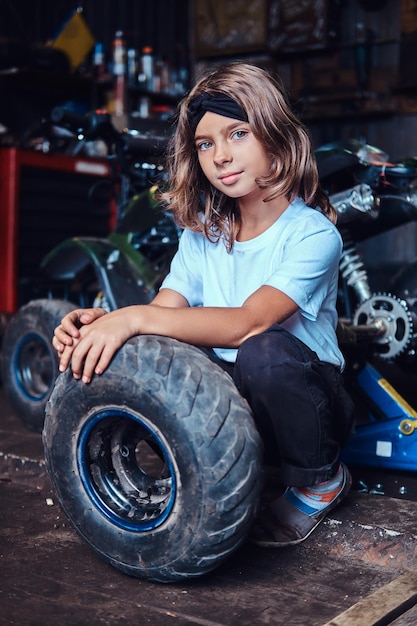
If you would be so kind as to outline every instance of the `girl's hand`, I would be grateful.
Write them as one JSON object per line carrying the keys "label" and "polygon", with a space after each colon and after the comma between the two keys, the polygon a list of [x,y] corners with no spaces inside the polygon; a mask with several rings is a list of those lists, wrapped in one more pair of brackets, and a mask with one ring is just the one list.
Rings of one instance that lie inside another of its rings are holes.
{"label": "girl's hand", "polygon": [[79,329],[84,325],[90,324],[95,320],[107,313],[101,308],[92,308],[90,309],[77,309],[69,313],[61,320],[61,324],[55,328],[52,343],[53,346],[57,351],[60,358],[66,348],[68,348],[67,353],[71,347],[74,348],[77,341],[80,337]]}
{"label": "girl's hand", "polygon": [[[106,369],[115,353],[126,341],[136,333],[136,329],[130,330],[130,319],[125,309],[114,311],[105,315],[102,309],[89,309],[80,315],[80,311],[73,312],[66,316],[61,324],[55,332],[59,335],[55,342],[65,343],[62,351],[58,352],[60,357],[60,371],[65,371],[70,363],[74,378],[81,379],[87,384],[91,381],[93,374],[101,374]],[[86,314],[91,321],[86,324]],[[79,322],[83,324],[80,328],[76,328]]]}

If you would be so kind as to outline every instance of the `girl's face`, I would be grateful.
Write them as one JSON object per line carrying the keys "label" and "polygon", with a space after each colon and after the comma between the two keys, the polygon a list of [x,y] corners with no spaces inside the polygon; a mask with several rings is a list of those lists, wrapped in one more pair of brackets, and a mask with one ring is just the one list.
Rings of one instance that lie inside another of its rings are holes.
{"label": "girl's face", "polygon": [[265,192],[259,189],[256,179],[269,173],[271,164],[271,159],[260,142],[253,134],[248,123],[240,121],[210,112],[206,112],[200,121],[195,132],[195,144],[200,165],[205,176],[214,187],[228,196],[236,199],[250,197],[259,198]]}

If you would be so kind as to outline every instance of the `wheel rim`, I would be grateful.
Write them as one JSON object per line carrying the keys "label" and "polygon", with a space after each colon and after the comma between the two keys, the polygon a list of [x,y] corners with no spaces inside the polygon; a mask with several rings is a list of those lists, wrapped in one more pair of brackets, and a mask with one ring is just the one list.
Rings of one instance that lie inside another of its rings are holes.
{"label": "wheel rim", "polygon": [[44,399],[50,391],[54,380],[54,365],[53,356],[50,345],[39,335],[35,333],[28,334],[17,348],[14,364],[18,383],[21,389],[26,396],[33,400],[40,401]]}
{"label": "wheel rim", "polygon": [[158,527],[168,518],[174,504],[176,492],[176,477],[174,461],[168,446],[163,437],[143,416],[117,408],[107,409],[92,414],[81,431],[77,447],[77,459],[81,480],[88,496],[95,506],[114,524],[125,529],[141,532]]}

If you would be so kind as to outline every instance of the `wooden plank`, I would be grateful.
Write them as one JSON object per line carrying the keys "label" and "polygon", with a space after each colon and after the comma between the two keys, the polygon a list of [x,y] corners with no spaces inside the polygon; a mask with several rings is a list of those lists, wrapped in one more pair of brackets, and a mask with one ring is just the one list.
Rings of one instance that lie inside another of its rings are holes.
{"label": "wooden plank", "polygon": [[354,605],[325,624],[323,626],[385,626],[417,604],[417,572],[413,571],[409,571],[376,591]]}

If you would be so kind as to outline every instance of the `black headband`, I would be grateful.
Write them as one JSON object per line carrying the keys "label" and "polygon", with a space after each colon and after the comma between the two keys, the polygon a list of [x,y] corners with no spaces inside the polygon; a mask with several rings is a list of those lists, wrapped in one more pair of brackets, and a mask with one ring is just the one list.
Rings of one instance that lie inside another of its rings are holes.
{"label": "black headband", "polygon": [[223,116],[228,117],[242,121],[248,122],[248,118],[245,112],[237,102],[227,95],[223,94],[210,95],[206,93],[202,93],[191,101],[188,106],[189,117],[192,130],[195,132],[198,124],[206,112],[209,111]]}

